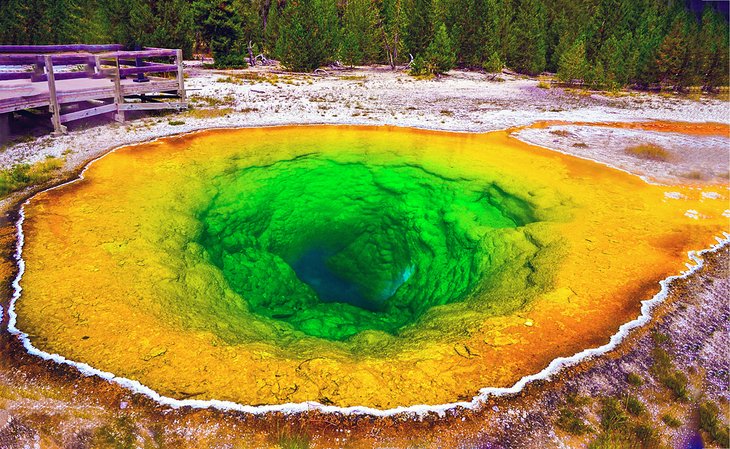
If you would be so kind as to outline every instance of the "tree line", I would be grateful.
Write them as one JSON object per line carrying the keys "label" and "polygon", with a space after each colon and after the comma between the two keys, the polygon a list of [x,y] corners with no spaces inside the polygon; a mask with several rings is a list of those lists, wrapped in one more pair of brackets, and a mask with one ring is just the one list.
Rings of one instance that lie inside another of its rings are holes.
{"label": "tree line", "polygon": [[0,0],[0,43],[33,44],[114,42],[134,46],[158,46],[182,48],[189,57],[194,49],[211,52],[218,67],[244,67],[252,54],[262,53],[294,71],[309,71],[337,61],[350,66],[384,62],[394,67],[408,63],[412,73],[442,73],[456,66],[497,72],[505,66],[520,73],[532,75],[554,71],[562,82],[579,82],[598,88],[617,88],[629,85],[646,88],[658,84],[679,89],[698,85],[710,90],[728,84],[728,23],[725,17],[709,6],[699,16],[678,0],[239,0]]}

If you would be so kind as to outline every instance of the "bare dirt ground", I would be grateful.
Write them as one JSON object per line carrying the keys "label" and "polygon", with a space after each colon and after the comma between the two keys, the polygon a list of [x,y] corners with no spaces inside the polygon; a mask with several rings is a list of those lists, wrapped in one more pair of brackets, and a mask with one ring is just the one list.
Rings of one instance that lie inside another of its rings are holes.
{"label": "bare dirt ground", "polygon": [[[461,447],[466,448],[583,447],[601,435],[600,413],[604,397],[636,397],[646,408],[638,417],[630,416],[625,428],[647,424],[656,434],[659,447],[681,447],[698,432],[698,404],[708,400],[718,404],[727,423],[730,328],[728,264],[728,246],[708,256],[704,267],[688,278],[674,282],[668,300],[657,309],[657,318],[633,334],[608,356],[583,362],[549,381],[532,384],[517,397],[494,399],[478,411],[455,410],[444,417],[399,415],[386,418],[354,417],[316,413],[259,417],[211,410],[169,409],[98,378],[85,378],[73,370],[30,357],[5,330],[7,316],[0,323],[0,448],[191,447],[241,448],[256,447]],[[504,74],[496,81],[488,74],[458,71],[438,80],[420,80],[379,67],[329,72],[321,76],[278,73],[272,68],[222,72],[203,70],[191,62],[186,85],[194,109],[178,114],[136,116],[123,125],[107,121],[71,123],[69,135],[54,138],[45,134],[45,128],[29,130],[41,137],[22,139],[0,150],[0,166],[37,162],[49,156],[65,157],[65,167],[60,179],[72,177],[85,163],[117,146],[204,128],[318,123],[388,125],[475,132],[522,127],[514,135],[529,142],[598,161],[658,182],[689,182],[727,184],[730,138],[727,134],[695,135],[588,125],[603,122],[674,121],[730,124],[729,102],[715,98],[692,99],[641,93],[584,93],[538,87],[538,81]],[[0,306],[6,307],[15,268],[13,263],[15,206],[32,188],[1,201],[5,217],[0,227],[1,276]],[[688,378],[687,400],[678,400],[655,367],[661,350],[670,356],[672,369],[681,368]],[[665,160],[650,160],[627,153],[625,149],[638,143],[654,143],[668,151]],[[582,435],[570,434],[570,421],[571,416],[592,430]],[[526,127],[538,121],[585,122]],[[661,419],[668,414],[682,423],[674,429]]]}

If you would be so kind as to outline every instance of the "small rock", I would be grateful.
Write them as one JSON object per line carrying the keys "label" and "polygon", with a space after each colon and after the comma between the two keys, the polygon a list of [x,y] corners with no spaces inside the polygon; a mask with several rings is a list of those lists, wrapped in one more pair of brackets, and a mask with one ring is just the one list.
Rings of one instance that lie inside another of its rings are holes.
{"label": "small rock", "polygon": [[2,430],[10,424],[12,420],[12,415],[8,411],[0,409],[0,430]]}

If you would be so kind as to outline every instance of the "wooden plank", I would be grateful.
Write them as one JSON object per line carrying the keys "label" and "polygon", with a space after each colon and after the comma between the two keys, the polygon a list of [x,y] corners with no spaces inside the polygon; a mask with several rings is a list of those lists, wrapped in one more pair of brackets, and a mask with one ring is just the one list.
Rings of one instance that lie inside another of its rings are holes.
{"label": "wooden plank", "polygon": [[63,123],[75,120],[77,120],[93,116],[117,111],[117,105],[113,103],[91,108],[90,108],[75,112],[66,114],[60,116],[60,121]]}
{"label": "wooden plank", "polygon": [[124,111],[131,110],[151,110],[174,109],[184,109],[188,106],[186,104],[179,102],[163,102],[159,103],[126,103],[119,105],[120,110]]}
{"label": "wooden plank", "polygon": [[[136,57],[135,59],[120,59],[120,65],[133,66],[135,67],[138,66]],[[141,65],[144,66],[152,65],[156,64],[155,62],[143,61],[141,61]]]}
{"label": "wooden plank", "polygon": [[0,102],[0,113],[11,112],[38,107],[48,106],[49,102],[48,93],[44,93],[28,97],[24,97],[19,99],[12,99],[9,101]]}
{"label": "wooden plank", "polygon": [[[0,53],[0,65],[27,65],[36,63],[39,56],[44,56],[41,54],[4,54]],[[86,64],[90,53],[74,53],[72,54],[59,54],[51,55],[53,63],[56,65],[65,65]]]}
{"label": "wooden plank", "polygon": [[0,65],[29,65],[35,63],[38,55],[34,54],[0,54]]}
{"label": "wooden plank", "polygon": [[96,100],[111,99],[115,98],[114,87],[112,83],[108,88],[69,92],[64,92],[59,95],[59,103],[64,104],[77,102],[81,101]]}
{"label": "wooden plank", "polygon": [[94,52],[118,51],[124,49],[124,45],[118,44],[101,44],[97,45],[81,44],[71,44],[69,45],[0,45],[0,53],[43,53],[66,52],[79,52],[77,51]]}
{"label": "wooden plank", "polygon": [[176,92],[178,88],[178,83],[176,79],[164,80],[157,78],[150,82],[146,83],[129,83],[122,86],[122,90],[125,96],[142,94],[143,93],[166,92]]}
{"label": "wooden plank", "polygon": [[[64,104],[92,100],[114,99],[114,93],[113,84],[109,88],[70,92],[58,92],[58,99],[59,104]],[[48,91],[44,93],[26,97],[10,99],[10,101],[4,101],[0,102],[0,112],[8,112],[46,106],[50,104]]]}
{"label": "wooden plank", "polygon": [[52,115],[52,121],[54,128],[54,135],[65,134],[66,128],[61,124],[60,117],[60,106],[58,101],[53,66],[51,55],[45,55],[45,64],[47,72],[49,93],[50,102],[49,109]]}
{"label": "wooden plank", "polygon": [[30,79],[34,73],[30,72],[2,72],[0,75],[0,81],[15,80],[26,79]]}
{"label": "wooden plank", "polygon": [[176,49],[155,49],[153,50],[129,51],[118,51],[102,53],[99,55],[102,59],[115,58],[135,58],[158,57],[172,57],[176,56]]}
{"label": "wooden plank", "polygon": [[174,72],[178,70],[177,65],[169,64],[155,64],[147,66],[139,67],[135,67],[121,68],[120,71],[122,76],[126,76],[141,73],[155,73],[170,72]]}
{"label": "wooden plank", "polygon": [[[55,80],[58,81],[85,78],[89,78],[88,74],[84,70],[83,72],[79,71],[80,72],[65,72],[55,73]],[[34,82],[47,81],[48,79],[48,75],[44,74],[32,79]]]}

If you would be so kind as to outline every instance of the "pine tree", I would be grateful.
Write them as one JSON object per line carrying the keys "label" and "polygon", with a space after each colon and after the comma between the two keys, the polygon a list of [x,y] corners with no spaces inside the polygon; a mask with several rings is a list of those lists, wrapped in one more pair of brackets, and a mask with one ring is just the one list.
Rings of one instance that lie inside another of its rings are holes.
{"label": "pine tree", "polygon": [[657,51],[656,60],[657,74],[660,82],[679,88],[684,80],[683,75],[687,59],[688,50],[687,33],[685,27],[685,17],[682,15],[678,15],[671,24],[669,31],[662,41]]}
{"label": "pine tree", "polygon": [[598,53],[597,58],[605,69],[605,84],[608,89],[617,89],[627,84],[631,74],[631,67],[633,67],[636,53],[630,51],[625,45],[631,41],[629,35],[623,39],[619,39],[616,35],[612,35],[604,44]]}
{"label": "pine tree", "polygon": [[592,60],[600,57],[600,51],[607,41],[612,37],[618,35],[623,35],[628,29],[630,23],[634,20],[635,12],[633,5],[637,0],[600,0],[593,16],[586,30],[587,40],[586,39],[587,59]]}
{"label": "pine tree", "polygon": [[444,73],[450,70],[454,67],[456,60],[456,56],[446,27],[442,22],[436,31],[433,40],[426,50],[426,59],[434,66],[436,74]]}
{"label": "pine tree", "polygon": [[265,19],[263,33],[263,51],[267,54],[278,56],[276,53],[276,44],[278,40],[280,21],[280,7],[278,1],[272,1],[269,7],[268,14],[265,15]]}
{"label": "pine tree", "polygon": [[364,59],[364,53],[357,35],[355,31],[351,29],[346,29],[341,44],[339,54],[344,64],[350,67],[361,64]]}
{"label": "pine tree", "polygon": [[595,89],[602,89],[605,85],[605,73],[604,68],[602,62],[598,61],[587,71],[586,77],[586,81],[589,86]]}
{"label": "pine tree", "polygon": [[162,0],[154,3],[154,7],[151,11],[153,17],[152,21],[154,28],[151,32],[149,38],[149,45],[157,47],[170,48],[179,48],[183,50],[185,57],[190,57],[192,54],[193,36],[193,18],[189,3],[185,0]]}
{"label": "pine tree", "polygon": [[246,67],[246,57],[242,40],[242,20],[231,0],[197,0],[192,5],[193,13],[202,38],[209,44],[214,60],[214,66],[219,67]]}
{"label": "pine tree", "polygon": [[518,71],[532,75],[536,75],[543,71],[546,65],[546,48],[545,33],[546,11],[542,0],[522,0],[517,7],[515,17],[512,25],[511,44],[511,52],[508,59],[510,66]]}
{"label": "pine tree", "polygon": [[78,0],[56,0],[47,2],[43,11],[43,18],[45,39],[47,44],[56,44],[77,42],[82,33],[81,24],[82,22],[83,10]]}
{"label": "pine tree", "polygon": [[411,73],[415,75],[430,74],[442,74],[447,72],[454,67],[456,60],[456,55],[453,49],[450,37],[444,24],[440,24],[435,33],[433,41],[429,45],[423,55],[418,57],[418,61],[414,61],[414,66]]}
{"label": "pine tree", "polygon": [[584,32],[585,24],[589,22],[591,9],[585,5],[589,2],[577,2],[573,0],[551,0],[546,2],[547,17],[546,38],[546,52],[547,70],[556,72],[558,68],[560,57],[581,37]]}
{"label": "pine tree", "polygon": [[557,76],[560,81],[567,83],[572,83],[577,80],[583,81],[586,77],[588,69],[588,64],[586,58],[585,44],[583,40],[579,40],[561,56],[558,68]]}
{"label": "pine tree", "polygon": [[432,4],[431,0],[413,0],[413,4],[409,11],[409,18],[405,32],[405,45],[408,51],[414,55],[421,55],[426,49],[433,38],[434,33],[434,29],[432,21]]}
{"label": "pine tree", "polygon": [[707,90],[713,90],[719,86],[728,86],[729,82],[729,71],[728,73],[730,51],[727,37],[730,32],[727,21],[718,13],[714,11],[704,11],[702,23],[702,29],[700,39],[706,55],[703,59],[700,69],[700,74],[703,80],[704,86]]}
{"label": "pine tree", "polygon": [[9,44],[27,44],[31,43],[31,30],[27,22],[32,10],[32,3],[24,0],[3,0],[2,7],[0,10],[0,43]]}
{"label": "pine tree", "polygon": [[348,0],[343,17],[343,23],[344,27],[342,41],[340,47],[340,56],[343,60],[343,62],[351,66],[373,61],[376,57],[375,38],[373,34],[376,27],[377,21],[374,9],[370,0]]}
{"label": "pine tree", "polygon": [[403,37],[407,24],[407,20],[403,0],[383,0],[381,4],[381,8],[379,12],[379,31],[382,37],[382,42],[386,55],[388,63],[394,71],[399,61],[401,51],[403,47]]}
{"label": "pine tree", "polygon": [[335,56],[339,42],[337,20],[337,13],[334,0],[296,0],[289,3],[283,13],[280,24],[277,45],[277,53],[283,65],[290,70],[297,71],[313,71]]}
{"label": "pine tree", "polygon": [[151,44],[151,35],[155,27],[153,14],[150,3],[146,0],[127,0],[129,8],[128,46],[132,48],[140,48],[143,46]]}
{"label": "pine tree", "polygon": [[453,31],[453,41],[459,61],[466,66],[475,67],[480,67],[484,65],[493,52],[499,50],[499,38],[498,34],[499,24],[498,5],[497,0],[458,0],[459,8],[453,7],[454,15],[452,27]]}
{"label": "pine tree", "polygon": [[501,72],[504,66],[504,64],[496,51],[494,51],[488,60],[483,67],[486,71],[492,73]]}

